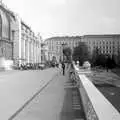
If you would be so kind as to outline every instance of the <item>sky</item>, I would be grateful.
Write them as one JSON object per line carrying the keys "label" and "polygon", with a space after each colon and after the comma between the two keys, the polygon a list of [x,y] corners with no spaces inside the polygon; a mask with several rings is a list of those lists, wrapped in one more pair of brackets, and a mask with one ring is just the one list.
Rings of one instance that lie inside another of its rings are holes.
{"label": "sky", "polygon": [[25,23],[31,27],[33,31],[38,32],[40,33],[43,38],[43,39],[55,36],[74,36],[78,35],[79,36],[91,34],[119,34],[120,32],[120,4],[120,0],[2,0],[4,4],[6,4],[12,11],[17,13],[22,19]]}

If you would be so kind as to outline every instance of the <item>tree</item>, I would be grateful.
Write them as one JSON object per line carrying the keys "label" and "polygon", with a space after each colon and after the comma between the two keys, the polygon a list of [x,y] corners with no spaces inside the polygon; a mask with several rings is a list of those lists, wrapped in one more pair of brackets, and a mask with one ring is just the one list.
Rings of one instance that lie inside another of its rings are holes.
{"label": "tree", "polygon": [[63,50],[63,54],[66,58],[66,62],[71,62],[71,59],[72,51],[70,47],[65,47]]}
{"label": "tree", "polygon": [[117,67],[118,65],[120,68],[120,52],[118,52],[117,61],[118,59],[117,63]]}
{"label": "tree", "polygon": [[115,67],[115,62],[113,58],[113,56],[111,59],[110,55],[104,54],[99,54],[96,59],[95,64],[96,65],[100,66],[105,67],[108,69],[106,70],[111,69]]}
{"label": "tree", "polygon": [[95,65],[100,66],[101,66],[105,67],[106,65],[107,59],[105,54],[99,54],[96,59],[95,64]]}
{"label": "tree", "polygon": [[114,59],[109,56],[108,55],[106,62],[107,72],[109,68],[110,69],[111,69],[115,67],[115,63]]}
{"label": "tree", "polygon": [[74,48],[73,55],[73,60],[75,61],[79,61],[80,65],[82,65],[84,61],[89,61],[90,60],[90,56],[87,45],[86,46],[85,42],[79,42],[79,45],[78,46]]}
{"label": "tree", "polygon": [[100,54],[100,48],[96,47],[93,49],[92,56],[92,57],[91,61],[94,66],[96,66],[97,62],[96,64],[98,58]]}

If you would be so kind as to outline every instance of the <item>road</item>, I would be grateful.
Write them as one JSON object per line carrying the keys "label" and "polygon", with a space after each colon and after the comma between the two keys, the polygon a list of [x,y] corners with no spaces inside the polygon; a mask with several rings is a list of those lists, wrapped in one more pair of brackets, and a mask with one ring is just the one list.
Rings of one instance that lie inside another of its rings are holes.
{"label": "road", "polygon": [[8,120],[15,112],[19,110],[19,108],[25,104],[31,97],[41,89],[43,85],[47,84],[58,72],[58,69],[56,68],[51,68],[46,70],[40,71],[41,70],[27,71],[11,71],[0,73],[0,113],[0,120]]}

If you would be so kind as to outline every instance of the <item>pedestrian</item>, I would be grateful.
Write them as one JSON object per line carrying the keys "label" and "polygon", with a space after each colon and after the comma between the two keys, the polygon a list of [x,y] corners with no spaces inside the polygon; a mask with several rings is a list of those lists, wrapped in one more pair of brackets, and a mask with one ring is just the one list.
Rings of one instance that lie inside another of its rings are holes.
{"label": "pedestrian", "polygon": [[63,61],[62,65],[63,75],[65,75],[65,65]]}

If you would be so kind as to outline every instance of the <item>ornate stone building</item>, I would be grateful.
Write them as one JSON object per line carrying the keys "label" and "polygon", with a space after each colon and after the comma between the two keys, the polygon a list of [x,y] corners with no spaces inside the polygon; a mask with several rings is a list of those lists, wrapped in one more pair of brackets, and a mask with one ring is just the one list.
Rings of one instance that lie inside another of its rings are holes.
{"label": "ornate stone building", "polygon": [[7,59],[13,59],[13,48],[14,36],[14,32],[16,28],[15,29],[15,24],[16,20],[14,15],[13,12],[12,12],[5,8],[5,7],[1,2],[0,4],[0,56],[5,57]]}
{"label": "ornate stone building", "polygon": [[48,60],[48,45],[44,42],[42,42],[41,45],[41,62],[44,63]]}
{"label": "ornate stone building", "polygon": [[19,16],[11,11],[2,3],[0,3],[0,56],[5,57],[5,59],[9,59],[14,61],[14,63],[18,64],[35,63],[40,63],[41,61],[41,36],[38,34],[37,36],[28,25],[23,22]]}
{"label": "ornate stone building", "polygon": [[15,62],[20,64],[33,63],[40,63],[41,61],[41,37],[38,33],[38,35],[35,35],[35,34],[28,25],[23,22],[19,16],[17,16],[17,26],[18,26],[16,31],[15,33],[14,48],[14,60],[17,61]]}

